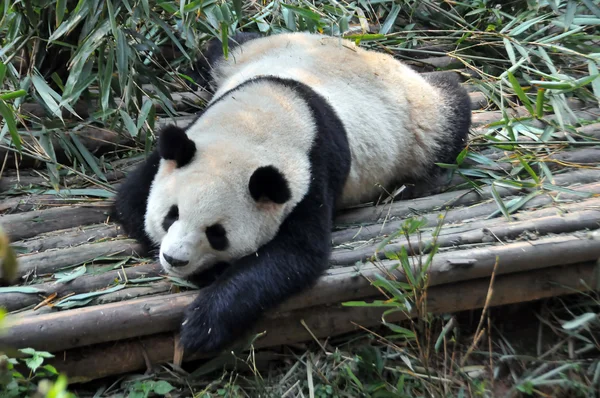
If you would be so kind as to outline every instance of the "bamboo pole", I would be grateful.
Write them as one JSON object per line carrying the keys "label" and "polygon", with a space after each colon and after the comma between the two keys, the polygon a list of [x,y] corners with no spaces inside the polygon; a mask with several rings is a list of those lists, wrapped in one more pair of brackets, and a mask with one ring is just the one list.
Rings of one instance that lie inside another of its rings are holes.
{"label": "bamboo pole", "polygon": [[[466,247],[475,244],[483,244],[498,240],[512,239],[525,232],[531,232],[540,235],[564,233],[588,229],[592,230],[600,227],[600,210],[592,210],[600,205],[600,199],[596,198],[570,205],[562,206],[561,212],[570,212],[563,216],[557,215],[558,209],[548,208],[522,214],[521,220],[514,222],[507,222],[505,218],[498,218],[490,220],[480,220],[476,219],[458,226],[449,224],[446,219],[436,243],[443,248],[459,245]],[[123,281],[148,276],[160,275],[161,268],[158,263],[130,267],[97,275],[83,275],[66,284],[54,282],[29,285],[40,292],[36,295],[16,292],[0,295],[0,305],[11,311],[27,307],[38,303],[42,300],[39,296],[48,296],[56,293],[58,298],[71,293],[82,293],[104,288],[118,280]],[[418,243],[416,236],[411,236],[411,245],[403,236],[376,253],[378,245],[365,245],[353,250],[348,250],[343,246],[333,251],[330,260],[331,264],[348,265],[374,257],[383,258],[385,252],[399,251],[401,246],[405,246],[410,255],[415,255],[430,244],[432,240],[432,232],[425,232]],[[110,241],[101,246],[94,244],[78,246],[75,254],[68,250],[51,251],[45,257],[35,257],[37,262],[43,262],[44,273],[55,272],[59,267],[80,262],[97,254],[99,250],[104,253],[128,250],[132,247],[125,241]],[[437,214],[427,216],[432,227],[439,221]],[[381,236],[381,225],[379,230],[374,228],[370,230],[372,237]],[[26,263],[23,273],[31,272],[31,264]],[[400,225],[396,225],[395,229],[389,232],[395,232]]]}
{"label": "bamboo pole", "polygon": [[[545,217],[514,222],[490,222],[484,226],[467,226],[467,231],[459,231],[453,234],[451,229],[439,235],[436,242],[441,248],[458,246],[465,247],[469,245],[487,242],[501,242],[518,238],[522,234],[528,232],[540,235],[567,233],[583,230],[594,230],[600,228],[600,210],[589,210],[563,215]],[[433,242],[433,236],[429,233],[423,236],[421,241],[417,243],[415,235],[411,237],[409,242],[405,237],[401,237],[377,251],[379,244],[364,245],[357,249],[350,249],[342,248],[334,250],[330,258],[330,263],[337,265],[348,265],[374,257],[381,259],[385,258],[385,252],[399,252],[403,246],[411,254],[415,255],[429,247]]]}
{"label": "bamboo pole", "polygon": [[[471,205],[486,199],[493,199],[491,186],[481,188],[479,192],[469,189],[443,193],[426,197],[421,197],[416,199],[397,202],[389,205],[368,206],[342,210],[338,214],[335,221],[338,226],[342,226],[365,223],[375,223],[382,219],[388,219],[392,217],[404,217],[419,212],[424,212],[439,208]],[[564,186],[575,184],[588,184],[600,180],[600,170],[592,169],[582,169],[554,175],[555,185]],[[496,187],[496,191],[502,197],[518,194],[521,190],[517,188]]]}
{"label": "bamboo pole", "polygon": [[98,257],[106,257],[116,255],[120,255],[129,256],[134,255],[141,250],[139,245],[134,240],[128,239],[120,240],[94,243],[58,250],[48,251],[22,256],[18,258],[19,264],[17,272],[20,277],[30,274],[44,275],[53,273],[64,267],[80,264],[92,261]]}
{"label": "bamboo pole", "polygon": [[44,233],[68,228],[78,226],[101,223],[106,221],[108,217],[109,208],[107,203],[100,205],[88,205],[66,206],[11,215],[5,215],[0,217],[0,223],[11,240],[16,240],[29,238]]}
{"label": "bamboo pole", "polygon": [[[163,333],[121,341],[101,344],[60,352],[48,361],[60,371],[66,373],[71,383],[78,383],[115,375],[147,369],[146,357],[152,365],[172,362],[174,357],[175,337],[173,333]],[[312,334],[321,339],[359,330],[357,325],[368,328],[380,325],[382,312],[387,309],[335,306],[309,308],[274,316],[267,316],[252,332],[267,331],[266,335],[256,341],[253,347],[262,348],[314,340],[301,322],[305,323]],[[599,281],[595,262],[498,276],[495,281],[490,302],[491,307],[535,300],[589,290],[590,286],[596,286]],[[455,284],[432,287],[428,289],[428,311],[435,313],[457,312],[482,308],[489,289],[489,277]],[[402,313],[397,312],[385,318],[389,322],[396,322],[406,318]],[[185,355],[183,361],[208,357],[204,352],[194,355]]]}
{"label": "bamboo pole", "polygon": [[[79,308],[33,317],[10,315],[11,327],[2,339],[5,344],[19,348],[24,347],[42,348],[46,350],[53,351],[175,330],[179,327],[179,322],[184,310],[199,293],[195,291],[161,297],[138,299],[118,303]],[[498,257],[500,261],[497,275],[588,261],[594,261],[600,257],[600,240],[567,236],[561,236],[530,241],[468,250],[460,250],[436,255],[430,268],[430,286],[452,283],[489,276]],[[328,304],[346,300],[355,300],[375,293],[367,280],[357,274],[355,266],[342,269],[334,269],[324,275],[313,288],[283,303],[275,312],[288,311],[311,306]],[[378,272],[378,266],[364,266],[361,275]],[[389,269],[396,264],[382,261],[382,265]],[[403,276],[397,271],[399,277]]]}
{"label": "bamboo pole", "polygon": [[128,267],[106,272],[96,275],[83,275],[66,283],[52,282],[48,282],[30,285],[30,287],[38,290],[37,294],[15,292],[0,294],[0,307],[4,307],[7,311],[13,311],[28,307],[39,303],[46,297],[56,293],[58,299],[70,294],[74,294],[85,293],[102,289],[115,284],[115,280],[119,283],[123,283],[134,279],[159,276],[162,272],[162,268],[159,263],[149,263]]}
{"label": "bamboo pole", "polygon": [[108,225],[102,224],[93,224],[89,226],[84,226],[63,230],[56,231],[25,240],[12,242],[12,246],[20,248],[24,250],[28,253],[40,252],[52,249],[72,247],[87,243],[109,238],[115,238],[122,232],[120,226],[113,224]]}
{"label": "bamboo pole", "polygon": [[[543,207],[555,203],[555,198],[549,194],[541,194],[531,199],[521,207],[520,212],[511,215],[513,219],[518,220],[525,218],[543,217],[553,214],[576,209],[584,209],[588,207],[600,205],[599,200],[595,198],[586,200],[575,194],[566,194],[560,193],[560,204],[552,207]],[[446,211],[431,209],[420,212],[416,216],[426,221],[426,227],[432,227],[438,224],[440,215],[444,214],[444,224],[464,223],[470,220],[489,216],[498,210],[498,205],[494,202],[489,200],[462,207],[452,208]],[[379,237],[384,237],[398,231],[405,219],[399,219],[386,222],[339,230],[332,233],[332,243],[336,246],[351,243],[355,241],[364,241]],[[600,194],[600,183],[592,183],[570,188],[577,191]],[[468,222],[469,225],[476,226],[480,224]],[[573,203],[564,203],[571,200]],[[523,210],[531,210],[524,213]],[[484,221],[487,223],[492,221]]]}

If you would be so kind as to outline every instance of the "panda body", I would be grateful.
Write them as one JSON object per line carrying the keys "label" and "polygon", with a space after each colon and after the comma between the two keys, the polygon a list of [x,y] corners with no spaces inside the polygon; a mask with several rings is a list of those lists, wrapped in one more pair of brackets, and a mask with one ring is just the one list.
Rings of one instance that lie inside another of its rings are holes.
{"label": "panda body", "polygon": [[200,63],[201,79],[211,84],[215,95],[199,116],[186,129],[168,125],[159,135],[158,146],[145,163],[129,175],[116,196],[114,216],[127,234],[158,250],[159,261],[169,273],[183,278],[230,264],[214,283],[206,287],[186,312],[180,339],[186,351],[209,351],[222,348],[250,329],[264,312],[312,285],[327,267],[334,210],[367,201],[400,183],[425,179],[433,174],[436,162],[451,162],[465,145],[470,121],[469,97],[456,81],[426,79],[389,55],[367,51],[346,40],[305,33],[291,33],[262,38],[237,36],[238,46],[233,46],[227,60],[217,50],[220,42],[213,42],[207,51],[208,58]]}

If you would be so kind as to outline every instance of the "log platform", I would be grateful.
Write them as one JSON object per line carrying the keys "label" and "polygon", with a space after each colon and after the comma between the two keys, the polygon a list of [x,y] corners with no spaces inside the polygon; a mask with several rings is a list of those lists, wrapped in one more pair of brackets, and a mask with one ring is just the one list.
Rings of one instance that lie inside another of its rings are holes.
{"label": "log platform", "polygon": [[[339,211],[333,232],[331,266],[314,287],[265,315],[254,332],[266,332],[253,346],[270,347],[332,336],[380,324],[383,309],[342,306],[342,302],[385,298],[371,283],[376,274],[390,273],[402,281],[404,277],[395,260],[388,260],[385,254],[405,247],[413,260],[426,254],[440,219],[444,220],[436,242],[439,248],[430,268],[429,310],[437,314],[483,308],[490,286],[490,277],[496,272],[490,306],[518,303],[595,289],[599,282],[597,261],[600,257],[600,146],[583,145],[567,150],[570,134],[554,134],[552,144],[539,146],[548,153],[541,158],[553,175],[536,185],[482,187],[476,191],[457,174],[436,190],[411,200],[396,200]],[[178,353],[174,346],[183,310],[202,290],[166,274],[153,259],[140,257],[138,243],[126,237],[108,217],[109,198],[90,195],[59,195],[47,192],[51,188],[42,173],[33,169],[4,170],[0,182],[0,191],[5,195],[0,204],[0,223],[9,236],[19,259],[18,278],[12,285],[0,288],[0,306],[9,311],[9,328],[0,338],[1,349],[30,347],[55,353],[52,365],[68,374],[70,382],[80,382],[145,369],[148,363],[182,362],[196,358]],[[486,110],[490,104],[483,93],[472,90],[474,136],[484,134],[489,125],[502,119],[502,112]],[[509,175],[521,163],[509,152],[473,148],[495,162],[482,166],[490,172]],[[390,238],[410,216],[424,219],[426,224],[418,236]],[[114,188],[132,166],[131,161],[115,162],[106,178]],[[600,139],[600,123],[582,126],[578,131],[587,143]],[[594,120],[600,118],[600,110],[573,103],[573,109],[581,119]],[[78,176],[63,181],[69,186],[78,186]],[[540,190],[539,184],[551,184],[553,189]],[[498,201],[512,212],[507,218]],[[515,108],[513,116],[519,116],[523,109]],[[185,115],[178,120],[184,123],[190,118]]]}

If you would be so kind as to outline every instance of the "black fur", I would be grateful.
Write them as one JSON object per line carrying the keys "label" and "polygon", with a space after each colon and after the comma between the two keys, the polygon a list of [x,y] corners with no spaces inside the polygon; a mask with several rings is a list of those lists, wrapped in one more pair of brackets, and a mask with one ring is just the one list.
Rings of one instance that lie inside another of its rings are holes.
{"label": "black fur", "polygon": [[227,239],[226,231],[221,224],[215,224],[208,227],[205,232],[209,243],[213,249],[221,251],[226,250],[229,244],[228,237]]}
{"label": "black fur", "polygon": [[276,237],[256,252],[233,263],[223,275],[204,290],[187,309],[181,331],[181,343],[187,353],[199,351],[208,352],[221,349],[249,331],[264,312],[313,285],[327,267],[331,248],[330,239],[335,202],[341,193],[350,168],[350,152],[346,132],[340,119],[326,101],[307,86],[291,80],[268,77],[256,79],[293,88],[306,102],[311,110],[318,130],[310,155],[312,177],[309,191],[283,223]]}
{"label": "black fur", "polygon": [[269,166],[260,167],[255,170],[250,179],[248,188],[253,199],[257,201],[266,199],[275,203],[282,204],[288,201],[291,197],[291,192],[286,179],[285,178],[278,169],[271,165]]}
{"label": "black fur", "polygon": [[[471,101],[467,91],[462,87],[456,74],[428,74],[424,76],[427,81],[433,85],[441,89],[447,97],[451,105],[452,121],[448,132],[450,137],[452,137],[452,141],[445,141],[436,155],[434,163],[454,163],[458,155],[465,147],[467,143],[469,130],[471,123]],[[432,167],[439,171],[439,167],[432,165]]]}
{"label": "black fur", "polygon": [[158,170],[160,160],[160,156],[156,148],[142,164],[128,174],[127,177],[119,188],[112,206],[111,213],[111,218],[120,223],[126,235],[139,241],[144,252],[148,253],[157,248],[152,242],[144,230],[144,223],[146,208],[152,182]]}
{"label": "black fur", "polygon": [[179,216],[179,210],[177,205],[173,205],[169,210],[163,221],[162,226],[165,231],[169,231],[168,230],[173,223],[178,220]]}
{"label": "black fur", "polygon": [[167,125],[161,131],[158,138],[158,148],[161,158],[168,160],[174,160],[178,167],[183,167],[189,163],[194,157],[196,150],[195,144],[187,135],[185,130],[174,125]]}
{"label": "black fur", "polygon": [[[211,73],[214,63],[224,58],[224,55],[222,43],[218,38],[213,38],[207,41],[205,49],[195,63],[195,70],[191,71],[187,73],[200,87],[208,91],[212,91],[210,84],[212,80]],[[228,49],[230,51],[240,45],[254,39],[261,37],[261,34],[253,32],[239,32],[228,38]]]}

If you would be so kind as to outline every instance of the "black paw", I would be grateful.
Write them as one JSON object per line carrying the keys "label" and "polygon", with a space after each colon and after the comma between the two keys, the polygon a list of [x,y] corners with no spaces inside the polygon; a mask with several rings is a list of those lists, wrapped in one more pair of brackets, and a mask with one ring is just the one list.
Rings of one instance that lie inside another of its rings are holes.
{"label": "black paw", "polygon": [[180,343],[186,354],[201,353],[210,353],[222,350],[233,341],[237,334],[236,332],[237,328],[235,324],[225,312],[223,307],[219,305],[218,298],[203,292],[186,310],[181,326],[180,339]]}

